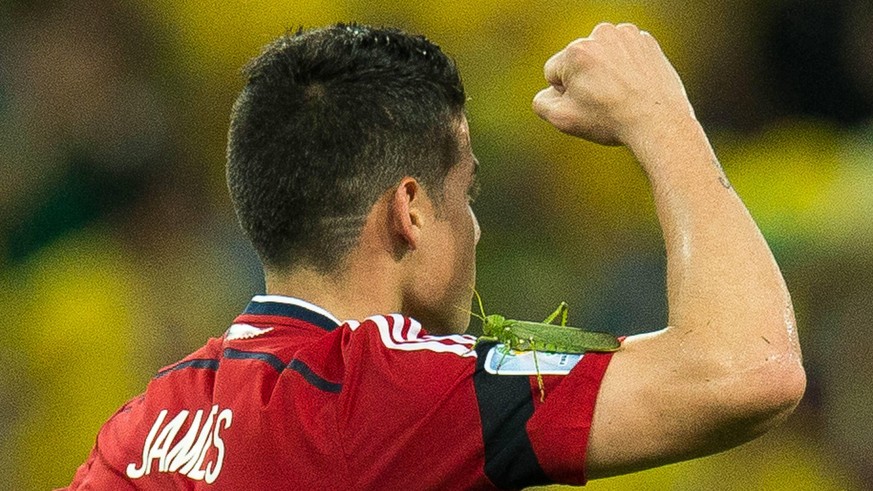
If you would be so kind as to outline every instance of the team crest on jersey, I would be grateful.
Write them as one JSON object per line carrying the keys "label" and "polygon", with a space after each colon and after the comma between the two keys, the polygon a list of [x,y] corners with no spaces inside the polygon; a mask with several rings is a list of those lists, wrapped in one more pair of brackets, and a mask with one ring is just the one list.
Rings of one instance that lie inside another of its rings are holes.
{"label": "team crest on jersey", "polygon": [[488,373],[500,375],[566,375],[582,358],[584,354],[557,353],[537,351],[535,360],[533,351],[517,351],[508,349],[504,344],[498,343],[488,351],[485,362],[485,368]]}
{"label": "team crest on jersey", "polygon": [[[164,425],[169,410],[161,410],[145,440],[140,463],[129,463],[126,469],[126,475],[132,479],[138,479],[153,472],[177,472],[194,480],[202,480],[209,484],[213,483],[220,474],[225,454],[225,447],[220,432],[229,428],[232,421],[232,411],[226,408],[221,410],[214,404],[204,420],[204,409],[198,409],[189,424],[190,410],[182,410],[171,420]],[[181,439],[175,440],[185,423],[189,423],[187,431]]]}

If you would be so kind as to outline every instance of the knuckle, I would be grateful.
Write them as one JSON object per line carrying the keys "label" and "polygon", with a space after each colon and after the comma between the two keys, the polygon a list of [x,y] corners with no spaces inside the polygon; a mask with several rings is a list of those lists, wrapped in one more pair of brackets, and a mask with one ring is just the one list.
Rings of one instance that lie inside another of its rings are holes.
{"label": "knuckle", "polygon": [[594,62],[598,57],[600,55],[601,49],[600,45],[590,42],[590,40],[585,41],[573,45],[566,50],[567,56],[570,63],[576,66],[587,66]]}
{"label": "knuckle", "polygon": [[613,33],[616,31],[616,27],[614,24],[607,22],[603,22],[596,25],[592,32],[592,35],[600,35]]}
{"label": "knuckle", "polygon": [[621,23],[616,26],[617,30],[636,34],[640,32],[640,30],[635,24],[629,23]]}
{"label": "knuckle", "polygon": [[578,38],[568,43],[569,44],[565,47],[564,51],[575,49],[579,46],[587,43],[591,40],[587,38]]}

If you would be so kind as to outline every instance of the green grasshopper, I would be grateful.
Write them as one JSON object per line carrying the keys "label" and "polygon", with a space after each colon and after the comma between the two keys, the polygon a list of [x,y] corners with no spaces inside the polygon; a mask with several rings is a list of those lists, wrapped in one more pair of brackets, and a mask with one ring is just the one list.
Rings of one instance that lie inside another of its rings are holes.
{"label": "green grasshopper", "polygon": [[[482,341],[496,341],[504,344],[505,349],[497,367],[501,366],[509,350],[520,351],[533,351],[533,355],[540,394],[540,400],[544,401],[544,387],[536,355],[537,351],[580,354],[587,352],[609,352],[618,350],[621,344],[616,337],[608,333],[589,331],[566,325],[568,313],[568,305],[562,301],[557,309],[542,322],[524,321],[509,319],[497,314],[486,315],[481,297],[474,288],[474,293],[479,304],[481,314],[469,313],[482,321],[483,335],[477,338],[475,345]],[[561,324],[552,324],[559,318]]]}

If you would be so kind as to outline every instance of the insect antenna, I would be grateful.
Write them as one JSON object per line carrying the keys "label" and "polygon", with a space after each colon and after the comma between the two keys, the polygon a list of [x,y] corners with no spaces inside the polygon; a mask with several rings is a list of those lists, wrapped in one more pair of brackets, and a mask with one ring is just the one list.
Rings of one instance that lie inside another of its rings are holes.
{"label": "insect antenna", "polygon": [[484,322],[484,317],[467,309],[461,307],[455,306],[455,308],[472,316],[479,319]]}
{"label": "insect antenna", "polygon": [[475,295],[477,299],[478,303],[480,307],[481,315],[480,319],[484,320],[486,316],[484,309],[483,303],[480,295],[477,290],[473,287],[473,292]]}
{"label": "insect antenna", "polygon": [[481,315],[464,308],[456,306],[457,309],[462,311],[478,319],[484,323],[486,319],[486,315],[484,310],[483,303],[481,297],[477,291],[476,291],[475,287],[471,285],[471,289],[477,299],[480,309]]}
{"label": "insect antenna", "polygon": [[[457,306],[455,308],[472,316],[478,318],[484,325],[485,317],[475,313],[468,309]],[[478,338],[470,348],[467,353],[474,351],[479,341]]]}

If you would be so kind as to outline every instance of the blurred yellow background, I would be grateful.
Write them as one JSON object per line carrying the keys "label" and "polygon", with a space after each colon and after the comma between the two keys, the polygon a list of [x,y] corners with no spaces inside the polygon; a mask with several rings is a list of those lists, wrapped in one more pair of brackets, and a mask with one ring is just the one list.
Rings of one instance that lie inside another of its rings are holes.
{"label": "blurred yellow background", "polygon": [[625,334],[661,329],[666,321],[663,247],[645,179],[625,150],[595,146],[559,134],[530,112],[530,99],[543,86],[542,65],[549,56],[602,21],[633,22],[652,33],[673,61],[733,183],[770,242],[794,298],[809,380],[807,396],[789,423],[757,441],[717,456],[588,484],[590,489],[643,490],[840,490],[873,489],[873,281],[873,30],[873,8],[867,0],[654,1],[481,0],[477,2],[324,1],[64,0],[46,1],[2,0],[0,6],[0,307],[4,320],[0,335],[0,475],[0,489],[44,489],[66,485],[88,454],[99,426],[125,401],[141,391],[154,373],[221,333],[263,284],[256,258],[238,230],[224,185],[224,149],[230,105],[241,86],[240,68],[260,47],[286,30],[348,20],[397,26],[426,35],[457,59],[467,87],[474,150],[482,164],[483,191],[475,207],[484,232],[479,247],[478,286],[488,309],[518,318],[542,318],[562,299],[571,304],[570,324]]}

